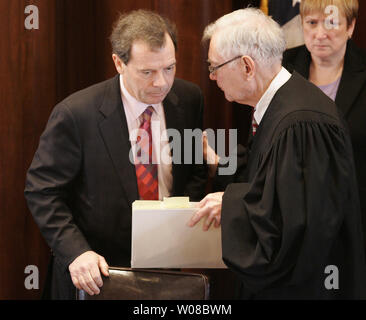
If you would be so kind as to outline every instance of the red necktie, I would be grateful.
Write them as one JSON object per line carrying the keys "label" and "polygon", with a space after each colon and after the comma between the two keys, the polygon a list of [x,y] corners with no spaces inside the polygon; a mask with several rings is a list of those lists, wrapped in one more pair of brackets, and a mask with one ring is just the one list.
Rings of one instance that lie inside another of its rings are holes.
{"label": "red necktie", "polygon": [[148,106],[142,115],[142,122],[139,128],[137,139],[137,150],[135,164],[136,174],[140,200],[159,200],[158,170],[158,168],[153,156],[153,147],[151,125],[151,117],[154,110],[152,106]]}
{"label": "red necktie", "polygon": [[254,114],[256,109],[254,108],[252,115],[252,128],[253,136],[255,135],[258,127],[258,123],[256,121],[254,117]]}

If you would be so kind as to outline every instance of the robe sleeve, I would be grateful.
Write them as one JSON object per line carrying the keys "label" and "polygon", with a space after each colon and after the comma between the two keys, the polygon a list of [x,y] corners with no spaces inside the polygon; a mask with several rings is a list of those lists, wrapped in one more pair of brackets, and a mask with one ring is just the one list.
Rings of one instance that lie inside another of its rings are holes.
{"label": "robe sleeve", "polygon": [[280,285],[298,285],[317,275],[324,275],[324,265],[341,226],[346,210],[347,202],[351,198],[353,166],[352,159],[343,129],[336,125],[311,122],[299,122],[282,131],[261,158],[258,168],[248,183],[234,183],[229,185],[224,193],[222,209],[222,234],[223,260],[231,268],[239,273],[245,286],[253,293]]}

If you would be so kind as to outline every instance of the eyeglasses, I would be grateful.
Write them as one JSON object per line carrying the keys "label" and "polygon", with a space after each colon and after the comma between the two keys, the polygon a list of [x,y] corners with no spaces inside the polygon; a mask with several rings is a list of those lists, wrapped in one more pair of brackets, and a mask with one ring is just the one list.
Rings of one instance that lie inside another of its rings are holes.
{"label": "eyeglasses", "polygon": [[214,73],[217,70],[227,64],[237,59],[242,57],[241,55],[236,57],[235,57],[230,60],[227,61],[217,66],[213,66],[209,65],[208,68],[210,74]]}

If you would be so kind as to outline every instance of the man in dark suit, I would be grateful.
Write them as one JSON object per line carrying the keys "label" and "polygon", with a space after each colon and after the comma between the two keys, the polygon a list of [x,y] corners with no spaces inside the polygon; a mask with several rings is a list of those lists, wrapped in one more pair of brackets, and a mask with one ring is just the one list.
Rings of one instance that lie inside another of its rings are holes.
{"label": "man in dark suit", "polygon": [[[114,63],[119,74],[113,78],[80,91],[70,96],[56,106],[52,112],[27,175],[25,193],[28,205],[42,233],[52,250],[53,259],[47,283],[46,298],[71,299],[75,297],[75,287],[83,289],[91,295],[98,294],[103,283],[101,275],[108,276],[108,265],[130,266],[131,230],[131,203],[138,199],[161,199],[166,196],[187,195],[193,200],[200,200],[203,196],[206,173],[203,165],[173,163],[167,132],[172,129],[183,137],[184,129],[202,128],[203,99],[200,89],[194,84],[175,78],[176,62],[176,36],[174,26],[168,21],[155,13],[139,10],[121,16],[115,25],[111,37]],[[192,150],[173,150],[181,153],[181,159],[185,159],[184,151],[189,152],[194,157]],[[146,152],[149,161],[144,162],[137,157]],[[131,155],[130,151],[132,146],[136,147],[137,152]],[[132,137],[137,130],[139,137]]]}
{"label": "man in dark suit", "polygon": [[361,218],[351,143],[347,128],[334,103],[322,91],[295,72],[291,75],[281,64],[285,44],[284,35],[277,23],[257,9],[243,9],[224,16],[206,28],[204,38],[210,41],[208,57],[210,76],[224,92],[228,100],[253,106],[253,136],[246,151],[241,154],[241,166],[226,188],[225,192],[219,192],[208,195],[199,203],[200,209],[191,219],[191,226],[206,216],[206,229],[213,223],[222,225],[222,243],[223,259],[227,266],[239,275],[241,282],[241,298],[256,299],[365,299],[366,279],[366,269],[362,244]]}

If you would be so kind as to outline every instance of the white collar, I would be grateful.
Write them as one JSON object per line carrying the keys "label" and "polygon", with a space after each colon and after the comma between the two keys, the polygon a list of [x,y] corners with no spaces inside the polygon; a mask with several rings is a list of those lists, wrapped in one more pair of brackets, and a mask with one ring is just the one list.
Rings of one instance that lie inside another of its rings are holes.
{"label": "white collar", "polygon": [[263,95],[255,107],[255,111],[254,116],[255,120],[257,123],[259,125],[269,105],[277,91],[291,78],[291,75],[283,66],[280,71],[272,81],[268,88]]}

